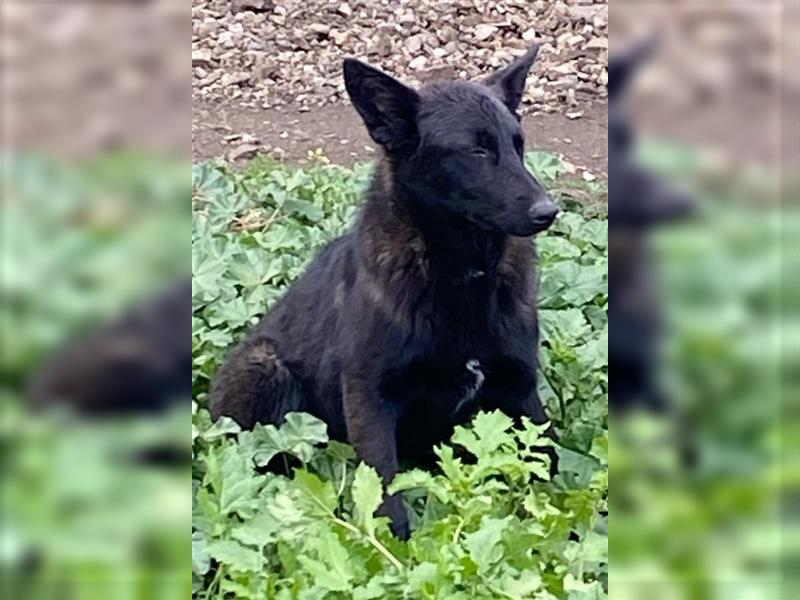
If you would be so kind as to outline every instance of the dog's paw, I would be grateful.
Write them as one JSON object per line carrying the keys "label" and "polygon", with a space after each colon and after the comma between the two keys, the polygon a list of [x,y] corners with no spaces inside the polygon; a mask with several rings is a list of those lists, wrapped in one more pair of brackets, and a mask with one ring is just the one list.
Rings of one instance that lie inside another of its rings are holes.
{"label": "dog's paw", "polygon": [[391,519],[390,528],[393,534],[400,539],[407,540],[410,535],[410,525],[407,513],[401,496],[397,495],[387,497],[377,511],[379,515],[387,516]]}

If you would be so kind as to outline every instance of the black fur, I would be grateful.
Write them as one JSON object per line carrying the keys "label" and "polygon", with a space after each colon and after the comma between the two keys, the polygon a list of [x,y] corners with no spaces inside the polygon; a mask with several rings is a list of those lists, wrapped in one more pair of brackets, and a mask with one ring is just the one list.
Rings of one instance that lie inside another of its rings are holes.
{"label": "black fur", "polygon": [[[348,58],[343,65],[347,89],[372,138],[385,149],[354,230],[328,245],[240,346],[235,349],[212,383],[211,416],[229,415],[246,428],[257,422],[279,422],[288,411],[304,410],[325,420],[333,437],[353,443],[361,458],[373,465],[387,482],[396,474],[399,461],[427,462],[433,445],[449,437],[455,424],[463,423],[480,408],[498,408],[513,416],[528,416],[540,424],[547,419],[536,392],[536,356],[538,340],[533,234],[550,226],[558,210],[523,164],[523,133],[515,113],[535,49],[485,83],[448,82],[414,90],[362,63]],[[392,518],[394,532],[408,534],[408,520],[399,498],[388,497],[381,510]]]}
{"label": "black fur", "polygon": [[53,356],[33,378],[28,391],[29,399],[34,406],[42,408],[61,403],[68,405],[84,416],[91,417],[158,412],[174,401],[185,401],[191,395],[191,279],[185,278],[160,294],[126,312],[118,319],[69,344]]}
{"label": "black fur", "polygon": [[693,202],[689,196],[681,192],[639,164],[634,157],[635,142],[631,125],[623,106],[624,94],[637,70],[655,49],[655,40],[649,39],[636,45],[623,55],[611,59],[609,66],[609,292],[609,362],[610,402],[612,410],[625,410],[638,405],[657,412],[667,406],[657,380],[658,350],[661,334],[661,309],[653,275],[656,266],[649,247],[649,236],[655,228],[688,216],[693,208]]}

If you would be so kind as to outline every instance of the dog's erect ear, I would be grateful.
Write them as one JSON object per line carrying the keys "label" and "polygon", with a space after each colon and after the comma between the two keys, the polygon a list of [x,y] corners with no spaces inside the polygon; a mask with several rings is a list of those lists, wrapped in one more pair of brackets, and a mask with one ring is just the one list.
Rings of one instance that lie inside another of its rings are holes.
{"label": "dog's erect ear", "polygon": [[527,52],[505,68],[494,73],[484,80],[484,84],[491,88],[501,99],[511,111],[515,112],[521,101],[524,92],[527,75],[539,51],[539,45],[534,45]]}
{"label": "dog's erect ear", "polygon": [[346,58],[343,65],[345,83],[348,94],[354,106],[364,122],[372,139],[390,151],[395,151],[405,147],[416,147],[418,141],[416,118],[420,97],[415,91],[388,75],[355,59]]}
{"label": "dog's erect ear", "polygon": [[630,46],[623,54],[611,57],[609,61],[608,72],[608,94],[609,100],[613,100],[623,94],[630,84],[632,77],[641,65],[649,59],[659,45],[659,38],[655,35],[651,35]]}

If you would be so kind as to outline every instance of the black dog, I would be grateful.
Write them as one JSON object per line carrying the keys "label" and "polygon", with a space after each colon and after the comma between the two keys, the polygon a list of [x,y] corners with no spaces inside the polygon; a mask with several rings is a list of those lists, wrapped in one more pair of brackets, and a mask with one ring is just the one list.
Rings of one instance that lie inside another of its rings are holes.
{"label": "black dog", "polygon": [[661,336],[661,311],[653,275],[656,266],[649,248],[649,236],[655,228],[685,217],[692,212],[693,202],[689,196],[677,190],[639,164],[633,157],[634,143],[631,125],[622,104],[625,93],[636,71],[653,52],[655,40],[648,40],[633,47],[623,55],[613,58],[609,64],[609,248],[609,361],[610,403],[613,410],[623,410],[638,406],[657,411],[665,409],[667,404],[657,382],[658,348]]}
{"label": "black dog", "polygon": [[158,414],[175,402],[184,402],[191,396],[191,280],[187,277],[155,296],[125,312],[117,319],[68,344],[54,355],[33,377],[27,394],[32,406],[42,409],[63,403],[84,417],[110,417],[129,414],[153,413]]}
{"label": "black dog", "polygon": [[[501,409],[513,417],[526,416],[541,424],[547,420],[536,391],[536,357],[538,341],[533,236],[551,225],[558,210],[523,163],[524,136],[516,113],[537,48],[533,48],[511,65],[481,83],[453,82],[434,84],[415,91],[383,73],[351,58],[344,61],[344,77],[350,97],[374,141],[384,149],[354,231],[330,243],[221,368],[212,386],[211,404],[212,416],[229,415],[246,428],[257,422],[279,423],[288,411],[306,411],[326,421],[333,437],[351,442],[362,459],[373,465],[387,482],[397,473],[399,460],[421,461],[441,441],[479,409]],[[399,497],[388,497],[381,510],[391,517],[395,533],[408,535],[408,520]]]}

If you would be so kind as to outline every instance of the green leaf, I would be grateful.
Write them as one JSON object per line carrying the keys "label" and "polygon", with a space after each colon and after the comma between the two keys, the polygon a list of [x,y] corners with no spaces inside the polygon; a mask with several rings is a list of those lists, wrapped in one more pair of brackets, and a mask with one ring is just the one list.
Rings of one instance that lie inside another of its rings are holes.
{"label": "green leaf", "polygon": [[221,416],[212,426],[201,434],[202,438],[207,441],[211,441],[229,434],[239,433],[241,430],[240,426],[232,418],[225,416]]}
{"label": "green leaf", "polygon": [[231,536],[238,541],[249,546],[261,548],[276,539],[276,535],[281,528],[281,524],[275,519],[273,515],[267,512],[263,512],[258,514],[254,517],[233,528],[231,532]]}
{"label": "green leaf", "polygon": [[465,544],[472,559],[481,571],[485,571],[502,559],[503,553],[501,542],[503,534],[510,521],[511,517],[501,518],[484,517],[478,530],[465,536]]}
{"label": "green leaf", "polygon": [[575,475],[572,479],[577,487],[586,487],[591,480],[592,476],[600,467],[599,461],[593,457],[582,454],[557,445],[556,449],[559,459],[559,473],[571,473]]}
{"label": "green leaf", "polygon": [[298,559],[314,578],[316,583],[331,591],[349,591],[355,574],[348,558],[348,553],[344,546],[340,543],[335,534],[325,528],[318,532],[309,545],[310,548],[315,549],[319,560],[314,559],[304,555],[299,555]]}
{"label": "green leaf", "polygon": [[357,466],[352,486],[352,495],[354,506],[354,516],[357,524],[371,536],[375,529],[374,514],[382,501],[383,489],[381,479],[375,469],[362,462]]}
{"label": "green leaf", "polygon": [[192,534],[192,572],[200,576],[204,575],[210,570],[210,557],[208,553],[206,540],[200,532],[194,531]]}
{"label": "green leaf", "polygon": [[218,561],[225,564],[229,568],[233,570],[247,572],[259,572],[263,567],[264,560],[261,552],[245,546],[233,540],[217,540],[207,544],[207,551],[209,555]]}
{"label": "green leaf", "polygon": [[508,431],[513,426],[513,421],[506,415],[499,411],[494,411],[490,413],[479,413],[473,421],[471,428],[457,427],[453,438],[453,442],[464,447],[478,458],[485,458],[502,446],[510,443],[512,438]]}
{"label": "green leaf", "polygon": [[247,458],[239,453],[237,446],[229,446],[223,451],[221,467],[222,475],[222,484],[219,499],[220,508],[223,514],[232,514],[236,513],[249,514],[256,508],[259,502],[259,493],[264,483],[264,477],[256,474]]}
{"label": "green leaf", "polygon": [[299,469],[295,470],[294,479],[298,493],[295,499],[299,505],[303,507],[309,515],[320,517],[330,517],[337,506],[337,495],[332,482],[322,480],[314,474]]}

